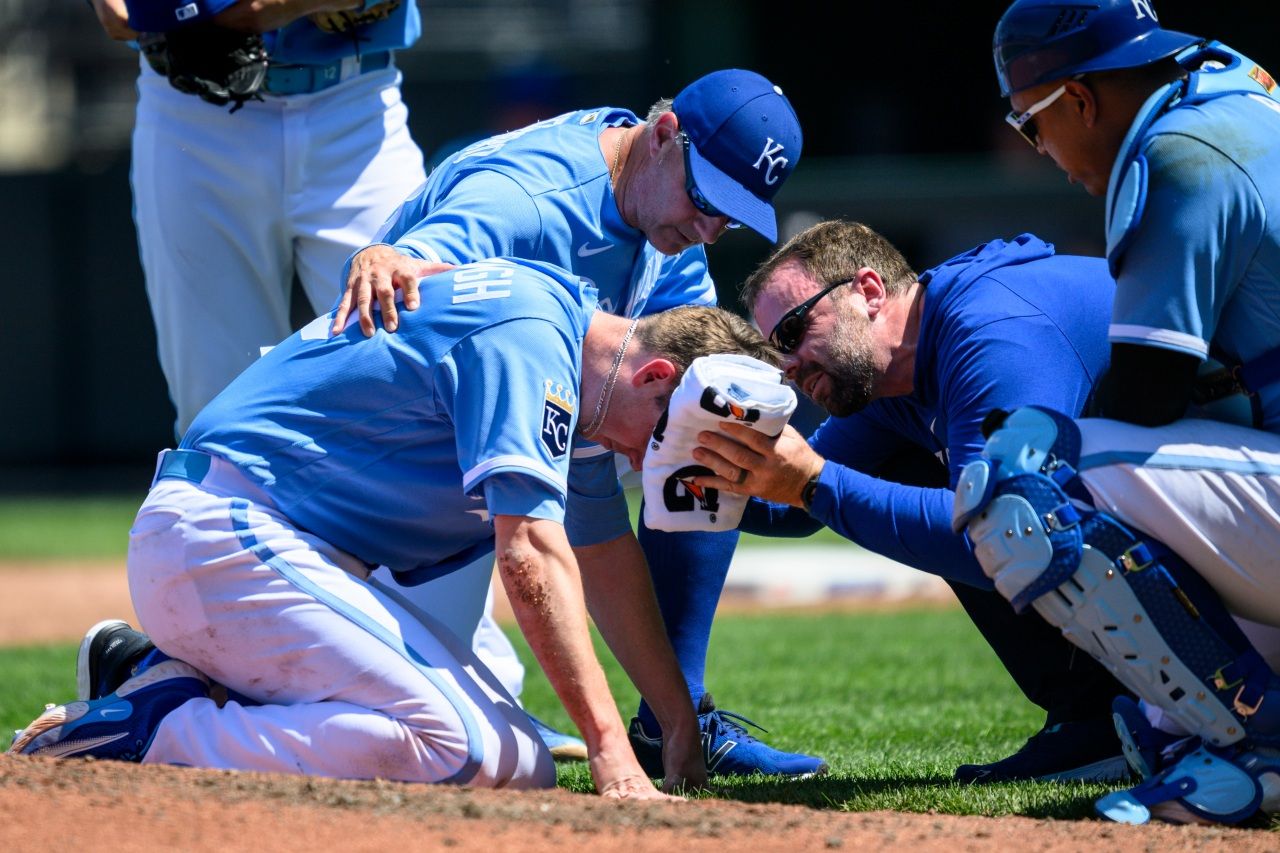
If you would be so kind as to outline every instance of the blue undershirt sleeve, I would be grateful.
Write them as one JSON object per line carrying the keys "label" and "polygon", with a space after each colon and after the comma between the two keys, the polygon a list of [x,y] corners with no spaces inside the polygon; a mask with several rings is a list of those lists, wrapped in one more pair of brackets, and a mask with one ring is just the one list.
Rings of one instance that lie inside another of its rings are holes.
{"label": "blue undershirt sleeve", "polygon": [[[857,468],[866,467],[867,446],[882,447],[893,438],[879,425],[848,418],[828,421],[810,443],[827,459],[812,501],[813,517],[871,551],[950,580],[988,589],[992,587],[974,557],[968,539],[955,534],[949,529],[954,497],[951,490],[907,486],[870,476]],[[938,359],[941,394],[936,409],[947,413],[945,442],[950,483],[953,488],[964,465],[978,456],[985,444],[981,422],[994,407],[1009,410],[1033,403],[1075,415],[1082,409],[1090,387],[1079,356],[1060,329],[1037,311],[1018,316],[1011,316],[978,329]]]}
{"label": "blue undershirt sleeve", "polygon": [[740,531],[762,536],[781,538],[797,538],[806,537],[822,529],[823,524],[815,519],[802,509],[752,498],[748,503],[739,526]]}
{"label": "blue undershirt sleeve", "polygon": [[990,588],[990,583],[973,557],[967,541],[950,530],[953,495],[949,490],[900,485],[864,472],[862,468],[876,470],[906,439],[869,418],[855,416],[828,420],[815,434],[810,442],[826,460],[811,505],[812,516],[819,522],[870,551],[921,570],[970,585]]}
{"label": "blue undershirt sleeve", "polygon": [[627,501],[619,481],[613,453],[607,452],[591,456],[574,457],[569,468],[567,507],[565,524],[570,543],[575,547],[590,546],[610,541],[632,531]]}

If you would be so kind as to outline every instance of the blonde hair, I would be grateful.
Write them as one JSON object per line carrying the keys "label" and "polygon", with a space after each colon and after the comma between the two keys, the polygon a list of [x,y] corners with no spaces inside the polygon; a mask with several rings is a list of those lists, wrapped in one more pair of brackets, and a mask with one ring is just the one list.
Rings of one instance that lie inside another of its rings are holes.
{"label": "blonde hair", "polygon": [[696,358],[707,355],[725,353],[745,354],[776,366],[780,364],[780,356],[774,348],[767,343],[760,333],[740,316],[724,309],[704,306],[684,306],[644,317],[637,324],[635,334],[636,340],[650,356],[670,359],[682,374]]}

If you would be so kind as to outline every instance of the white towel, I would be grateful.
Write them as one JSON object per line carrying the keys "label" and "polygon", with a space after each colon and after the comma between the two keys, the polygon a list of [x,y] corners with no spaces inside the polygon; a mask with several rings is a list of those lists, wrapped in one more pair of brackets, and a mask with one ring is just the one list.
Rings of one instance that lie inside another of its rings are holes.
{"label": "white towel", "polygon": [[738,422],[772,437],[780,433],[798,404],[793,388],[784,383],[781,370],[748,356],[723,354],[697,358],[685,373],[655,429],[643,462],[642,483],[645,500],[644,519],[649,528],[667,531],[719,531],[736,529],[749,498],[709,488],[694,487],[688,478],[715,473],[693,460],[692,451],[698,446],[697,435],[702,430],[718,431],[720,421]]}

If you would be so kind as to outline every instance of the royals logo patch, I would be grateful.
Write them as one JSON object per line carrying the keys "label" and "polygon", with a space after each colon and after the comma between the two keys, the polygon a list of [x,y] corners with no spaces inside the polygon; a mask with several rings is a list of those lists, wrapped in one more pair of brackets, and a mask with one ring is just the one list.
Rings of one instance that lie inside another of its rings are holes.
{"label": "royals logo patch", "polygon": [[547,379],[544,383],[544,405],[540,437],[542,442],[553,458],[561,458],[567,453],[571,440],[573,417],[575,410],[575,393],[560,383]]}

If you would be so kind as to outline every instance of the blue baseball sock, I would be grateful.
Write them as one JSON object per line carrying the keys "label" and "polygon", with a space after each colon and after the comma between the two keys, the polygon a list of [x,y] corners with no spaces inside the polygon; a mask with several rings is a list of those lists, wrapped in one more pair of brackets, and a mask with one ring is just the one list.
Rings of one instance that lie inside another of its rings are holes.
{"label": "blue baseball sock", "polygon": [[[661,613],[679,665],[688,686],[692,701],[697,702],[705,691],[704,683],[706,659],[713,619],[739,535],[738,531],[673,533],[651,530],[644,525],[642,516],[637,536],[648,563]],[[642,701],[637,713],[647,732],[653,733],[661,730],[648,704]]]}
{"label": "blue baseball sock", "polygon": [[135,676],[140,674],[154,666],[164,661],[172,659],[168,655],[153,646],[150,651],[143,656],[134,667],[132,675]]}
{"label": "blue baseball sock", "polygon": [[[162,662],[172,658],[154,646],[135,666],[133,674],[137,675]],[[261,703],[228,688],[224,688],[229,700],[235,701],[244,706],[257,706]]]}

